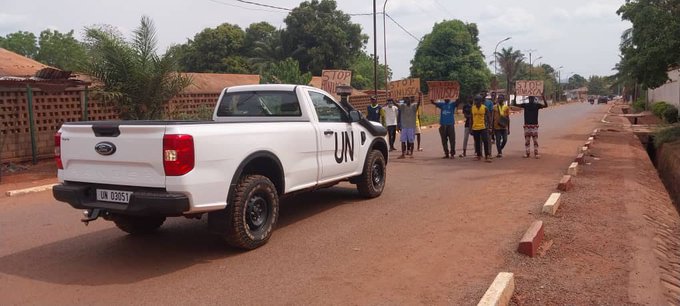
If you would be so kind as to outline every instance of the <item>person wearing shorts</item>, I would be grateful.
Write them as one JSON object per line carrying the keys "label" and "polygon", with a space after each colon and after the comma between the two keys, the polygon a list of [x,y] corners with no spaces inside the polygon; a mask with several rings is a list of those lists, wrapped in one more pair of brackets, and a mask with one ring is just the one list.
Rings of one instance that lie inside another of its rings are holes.
{"label": "person wearing shorts", "polygon": [[404,159],[407,155],[411,158],[413,158],[414,143],[416,136],[416,116],[419,105],[419,102],[413,104],[410,98],[406,97],[403,104],[399,105],[399,122],[402,153],[399,159]]}

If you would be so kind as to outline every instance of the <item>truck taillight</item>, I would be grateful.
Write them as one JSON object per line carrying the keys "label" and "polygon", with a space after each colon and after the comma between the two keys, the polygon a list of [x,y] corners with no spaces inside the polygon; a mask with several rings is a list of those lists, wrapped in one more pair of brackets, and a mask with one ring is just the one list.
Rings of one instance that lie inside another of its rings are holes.
{"label": "truck taillight", "polygon": [[194,147],[193,138],[191,135],[177,134],[169,134],[163,136],[163,152],[164,170],[166,176],[181,176],[191,171],[194,167]]}
{"label": "truck taillight", "polygon": [[54,151],[55,161],[58,168],[59,169],[63,169],[63,164],[61,158],[61,132],[57,132],[54,137]]}

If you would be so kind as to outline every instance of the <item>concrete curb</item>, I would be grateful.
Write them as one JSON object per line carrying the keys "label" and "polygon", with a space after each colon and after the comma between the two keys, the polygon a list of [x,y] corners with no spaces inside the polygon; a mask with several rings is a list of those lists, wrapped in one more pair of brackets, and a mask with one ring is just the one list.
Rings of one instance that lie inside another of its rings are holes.
{"label": "concrete curb", "polygon": [[514,274],[509,272],[500,272],[496,277],[480,301],[479,300],[478,306],[503,306],[508,305],[514,293],[515,284],[514,279]]}
{"label": "concrete curb", "polygon": [[572,178],[571,175],[564,175],[562,179],[560,181],[558,185],[557,189],[561,191],[566,192],[572,189],[573,186],[571,178]]}
{"label": "concrete curb", "polygon": [[545,213],[552,215],[555,215],[558,209],[561,202],[561,193],[552,193],[543,206],[542,212]]}
{"label": "concrete curb", "polygon": [[28,188],[16,190],[6,191],[6,196],[10,197],[28,194],[33,193],[46,191],[51,190],[53,186],[58,185],[56,184],[47,184],[49,185],[45,185]]}
{"label": "concrete curb", "polygon": [[585,154],[583,153],[579,153],[575,159],[574,158],[574,162],[576,162],[581,165],[585,164]]}
{"label": "concrete curb", "polygon": [[521,239],[518,248],[518,252],[526,255],[533,258],[536,254],[543,240],[544,236],[543,222],[539,220],[533,222],[527,230]]}
{"label": "concrete curb", "polygon": [[579,170],[579,163],[577,162],[572,162],[567,171],[567,174],[573,176],[578,176]]}

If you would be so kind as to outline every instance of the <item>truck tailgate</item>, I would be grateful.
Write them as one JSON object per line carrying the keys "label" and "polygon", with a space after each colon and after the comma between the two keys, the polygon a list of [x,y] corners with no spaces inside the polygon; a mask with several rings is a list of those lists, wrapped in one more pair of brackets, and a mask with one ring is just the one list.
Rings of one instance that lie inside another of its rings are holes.
{"label": "truck tailgate", "polygon": [[[106,133],[95,133],[92,125],[66,125],[61,127],[61,156],[63,164],[63,170],[59,170],[59,180],[79,182],[161,188],[165,187],[165,177],[163,163],[163,137],[166,129],[165,125],[124,125],[109,127]],[[108,154],[111,149],[114,153]]]}

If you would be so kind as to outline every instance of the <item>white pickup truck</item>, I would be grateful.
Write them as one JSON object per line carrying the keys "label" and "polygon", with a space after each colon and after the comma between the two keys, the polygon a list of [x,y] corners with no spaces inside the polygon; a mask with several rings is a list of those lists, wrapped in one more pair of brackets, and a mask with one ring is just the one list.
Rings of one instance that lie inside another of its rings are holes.
{"label": "white pickup truck", "polygon": [[180,216],[197,219],[206,212],[210,229],[224,237],[229,246],[252,250],[267,242],[277,222],[280,196],[327,187],[346,180],[356,184],[361,196],[370,198],[379,196],[385,187],[388,150],[384,127],[368,121],[346,102],[338,103],[327,93],[314,87],[291,85],[253,85],[226,88],[220,96],[211,121],[118,121],[65,123],[55,136],[55,156],[60,184],[52,189],[55,198],[85,212],[84,223],[101,217],[114,222],[121,229],[131,234],[147,233],[159,228],[167,217]]}

